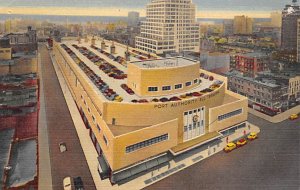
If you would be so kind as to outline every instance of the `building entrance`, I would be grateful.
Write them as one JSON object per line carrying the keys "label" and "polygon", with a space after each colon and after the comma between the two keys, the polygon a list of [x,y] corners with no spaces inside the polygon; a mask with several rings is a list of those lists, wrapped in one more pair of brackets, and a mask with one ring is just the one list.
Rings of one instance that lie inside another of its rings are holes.
{"label": "building entrance", "polygon": [[202,107],[201,108],[184,112],[183,125],[184,123],[184,136],[183,140],[186,141],[197,137],[205,134],[205,109],[206,108]]}

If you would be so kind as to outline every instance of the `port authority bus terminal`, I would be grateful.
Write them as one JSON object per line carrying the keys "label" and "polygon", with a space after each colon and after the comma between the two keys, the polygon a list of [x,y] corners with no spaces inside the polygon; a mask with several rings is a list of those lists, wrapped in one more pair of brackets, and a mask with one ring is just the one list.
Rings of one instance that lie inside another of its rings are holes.
{"label": "port authority bus terminal", "polygon": [[53,50],[54,57],[64,76],[83,119],[90,131],[90,135],[99,156],[99,175],[102,179],[109,178],[112,183],[116,183],[167,162],[177,156],[207,143],[223,137],[234,127],[246,127],[247,115],[247,98],[227,90],[227,78],[201,69],[199,62],[181,57],[163,58],[114,42],[92,38],[86,38],[85,40],[79,39],[64,40],[60,43],[54,41]]}

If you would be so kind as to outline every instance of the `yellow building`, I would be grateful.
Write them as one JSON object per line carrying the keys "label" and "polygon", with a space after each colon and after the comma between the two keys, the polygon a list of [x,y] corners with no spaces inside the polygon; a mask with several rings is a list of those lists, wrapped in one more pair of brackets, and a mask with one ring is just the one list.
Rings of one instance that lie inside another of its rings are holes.
{"label": "yellow building", "polygon": [[290,78],[289,79],[289,86],[288,95],[289,99],[299,99],[300,97],[300,76],[294,76]]}
{"label": "yellow building", "polygon": [[253,19],[243,15],[241,16],[236,16],[234,17],[234,21],[233,26],[234,34],[252,34],[253,32]]}
{"label": "yellow building", "polygon": [[[170,160],[183,153],[187,153],[193,149],[198,148],[205,144],[221,138],[241,128],[246,127],[247,113],[247,98],[227,90],[227,78],[200,69],[200,64],[194,61],[180,57],[172,58],[137,61],[135,56],[131,56],[131,61],[125,66],[119,63],[120,58],[113,59],[108,52],[109,48],[101,49],[99,41],[95,42],[98,49],[87,43],[79,43],[75,41],[66,41],[62,43],[54,43],[53,53],[56,61],[59,65],[71,91],[73,97],[87,126],[90,130],[91,138],[99,155],[99,172],[102,179],[108,177],[114,183],[155,167]],[[116,47],[116,56],[124,57],[124,48],[115,43]],[[139,54],[135,48],[128,51]]]}

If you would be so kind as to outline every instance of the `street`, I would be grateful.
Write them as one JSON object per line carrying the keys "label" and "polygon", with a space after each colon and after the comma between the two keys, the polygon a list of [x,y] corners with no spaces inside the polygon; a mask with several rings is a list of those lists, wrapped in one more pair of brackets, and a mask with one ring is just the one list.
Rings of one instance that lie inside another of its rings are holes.
{"label": "street", "polygon": [[[63,189],[63,179],[66,177],[76,177],[81,176],[85,189],[91,190],[96,189],[85,158],[80,142],[67,106],[55,72],[48,51],[44,45],[40,45],[39,50],[42,58],[40,63],[42,72],[41,77],[43,82],[45,103],[45,110],[47,122],[49,141],[50,157],[52,180],[53,189],[58,190]],[[62,153],[60,151],[59,144],[63,142],[66,143],[67,151]]]}
{"label": "street", "polygon": [[145,188],[149,190],[166,189],[176,189],[180,190],[185,189],[223,190],[233,190],[237,189],[250,190],[276,190],[274,189],[283,190],[298,190],[300,186],[300,119],[292,121],[287,120],[277,124],[273,124],[250,114],[248,121],[260,127],[261,131],[257,140],[250,142],[245,146],[229,153],[221,152],[169,177],[158,182],[153,185]]}

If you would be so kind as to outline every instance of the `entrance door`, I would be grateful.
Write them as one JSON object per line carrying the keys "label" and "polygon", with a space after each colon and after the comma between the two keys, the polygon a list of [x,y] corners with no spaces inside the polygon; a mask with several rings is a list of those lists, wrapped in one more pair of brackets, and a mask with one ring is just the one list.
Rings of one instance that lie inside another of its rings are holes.
{"label": "entrance door", "polygon": [[205,121],[204,123],[205,117],[205,111],[204,107],[201,107],[201,108],[184,112],[183,123],[184,123],[184,127],[183,131],[184,131],[183,137],[184,141],[186,141],[195,138],[204,134],[205,134]]}

